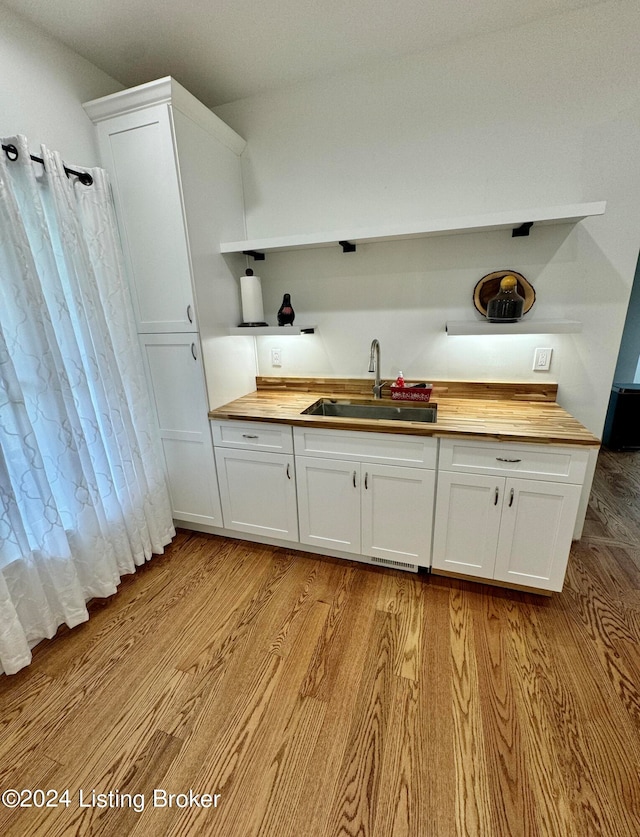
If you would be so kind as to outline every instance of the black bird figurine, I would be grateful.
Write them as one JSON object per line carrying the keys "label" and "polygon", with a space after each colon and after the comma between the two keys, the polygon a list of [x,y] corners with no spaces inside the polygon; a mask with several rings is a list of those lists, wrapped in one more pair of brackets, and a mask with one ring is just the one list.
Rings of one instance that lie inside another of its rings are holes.
{"label": "black bird figurine", "polygon": [[295,318],[295,313],[292,307],[290,295],[289,293],[284,293],[283,300],[277,314],[278,326],[292,325]]}

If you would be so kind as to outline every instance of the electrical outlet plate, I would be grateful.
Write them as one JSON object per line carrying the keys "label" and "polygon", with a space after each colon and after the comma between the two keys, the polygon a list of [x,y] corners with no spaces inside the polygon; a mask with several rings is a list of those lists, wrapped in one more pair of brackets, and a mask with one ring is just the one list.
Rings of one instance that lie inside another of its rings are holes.
{"label": "electrical outlet plate", "polygon": [[533,371],[547,371],[550,369],[551,359],[553,348],[536,348],[534,354]]}
{"label": "electrical outlet plate", "polygon": [[271,348],[271,365],[274,367],[282,367],[282,350],[279,348]]}

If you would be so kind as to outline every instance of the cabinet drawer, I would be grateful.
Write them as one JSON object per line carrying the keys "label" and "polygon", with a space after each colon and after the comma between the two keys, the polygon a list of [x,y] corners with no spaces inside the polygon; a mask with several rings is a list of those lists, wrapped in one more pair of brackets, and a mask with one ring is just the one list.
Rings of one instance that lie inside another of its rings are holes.
{"label": "cabinet drawer", "polygon": [[584,480],[589,454],[587,449],[565,446],[551,446],[542,444],[520,445],[497,443],[486,443],[467,440],[441,439],[440,444],[439,468],[446,471],[487,474],[520,476],[532,479],[582,484]]}
{"label": "cabinet drawer", "polygon": [[296,455],[347,460],[365,460],[369,462],[402,466],[407,467],[435,468],[437,457],[437,440],[431,437],[427,437],[355,431],[336,431],[313,428],[294,427],[294,443]]}
{"label": "cabinet drawer", "polygon": [[292,429],[290,426],[264,422],[213,421],[212,426],[212,432],[215,446],[229,448],[253,450],[260,450],[285,453],[293,453]]}

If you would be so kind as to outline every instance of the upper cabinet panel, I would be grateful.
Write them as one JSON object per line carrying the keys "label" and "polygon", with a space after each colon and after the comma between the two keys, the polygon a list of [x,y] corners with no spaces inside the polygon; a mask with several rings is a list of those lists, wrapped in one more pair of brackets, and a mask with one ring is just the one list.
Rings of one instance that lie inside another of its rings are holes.
{"label": "upper cabinet panel", "polygon": [[169,105],[161,104],[99,122],[97,128],[102,158],[111,175],[121,228],[122,243],[131,279],[133,301],[139,333],[197,331],[189,251],[183,211],[181,190],[173,138],[174,134]]}
{"label": "upper cabinet panel", "polygon": [[[96,126],[103,164],[111,176],[139,334],[199,331],[208,348],[208,338],[222,326],[236,325],[239,320],[239,294],[234,273],[238,266],[220,255],[218,243],[221,238],[239,237],[245,233],[240,158],[246,141],[169,76],[140,86],[85,103],[84,108]],[[208,357],[204,365],[211,369],[215,363]]]}

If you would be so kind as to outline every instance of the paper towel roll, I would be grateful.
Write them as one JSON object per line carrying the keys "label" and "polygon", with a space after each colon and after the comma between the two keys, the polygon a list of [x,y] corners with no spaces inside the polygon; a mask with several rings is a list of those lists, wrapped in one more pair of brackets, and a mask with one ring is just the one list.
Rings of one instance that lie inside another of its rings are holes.
{"label": "paper towel roll", "polygon": [[264,324],[264,315],[262,294],[260,277],[253,275],[246,275],[241,277],[240,281],[241,287],[241,299],[243,318],[243,323],[251,323]]}

